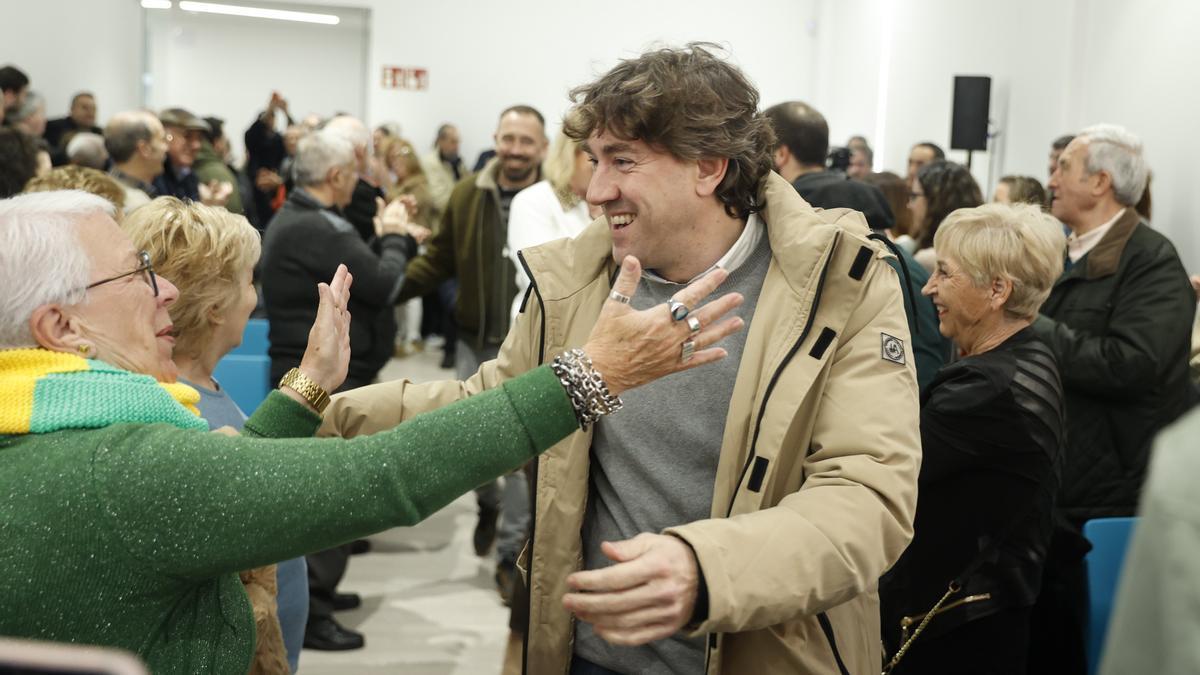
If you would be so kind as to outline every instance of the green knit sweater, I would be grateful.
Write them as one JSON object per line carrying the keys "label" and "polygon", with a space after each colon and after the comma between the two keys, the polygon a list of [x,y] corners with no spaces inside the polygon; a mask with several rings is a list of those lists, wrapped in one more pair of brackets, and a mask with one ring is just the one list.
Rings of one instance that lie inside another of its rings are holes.
{"label": "green knit sweater", "polygon": [[320,418],[280,393],[273,393],[246,423],[243,437],[230,437],[160,425],[119,424],[102,429],[0,437],[0,635],[111,646],[136,652],[156,674],[246,673],[254,650],[255,628],[250,605],[236,572],[317,551],[391,527],[417,523],[471,488],[521,465],[577,429],[571,406],[549,367],[542,367],[491,390],[414,419],[391,431],[351,440],[301,438],[314,434]]}

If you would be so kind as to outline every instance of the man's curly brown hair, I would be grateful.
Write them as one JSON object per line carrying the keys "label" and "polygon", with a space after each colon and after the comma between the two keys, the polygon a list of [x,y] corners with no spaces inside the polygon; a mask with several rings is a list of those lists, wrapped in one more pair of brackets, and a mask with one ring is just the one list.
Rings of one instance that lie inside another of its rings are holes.
{"label": "man's curly brown hair", "polygon": [[756,197],[763,181],[773,167],[771,152],[775,145],[774,133],[768,120],[758,111],[759,93],[739,69],[717,58],[711,51],[720,48],[710,43],[691,43],[682,49],[666,48],[645,53],[636,59],[624,60],[595,82],[573,89],[569,96],[575,105],[564,122],[563,131],[575,141],[584,142],[595,132],[602,130],[626,141],[637,140],[682,159],[729,158],[727,171],[715,194],[731,217],[744,218],[762,208]]}

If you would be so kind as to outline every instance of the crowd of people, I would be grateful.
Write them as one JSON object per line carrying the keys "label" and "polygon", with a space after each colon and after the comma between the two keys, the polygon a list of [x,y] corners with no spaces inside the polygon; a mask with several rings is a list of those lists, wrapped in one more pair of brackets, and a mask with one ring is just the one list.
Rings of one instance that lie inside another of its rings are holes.
{"label": "crowd of people", "polygon": [[[337,587],[368,533],[417,522],[471,489],[478,505],[474,553],[495,558],[496,591],[511,611],[504,673],[1085,673],[1087,523],[1092,518],[1136,515],[1155,437],[1197,402],[1193,330],[1200,279],[1190,280],[1170,240],[1151,226],[1150,174],[1139,138],[1120,126],[1098,123],[1052,141],[1048,179],[1006,174],[987,192],[933,141],[913,144],[904,174],[880,171],[864,136],[832,149],[826,118],[804,101],[765,106],[747,76],[702,44],[649,51],[568,92],[571,104],[552,143],[541,111],[519,103],[499,111],[492,149],[468,170],[457,127],[442,124],[426,154],[391,121],[371,126],[346,113],[295,119],[278,91],[244,132],[245,161],[234,161],[224,121],[180,108],[118,111],[100,128],[95,95],[77,93],[65,118],[50,120],[29,76],[14,65],[0,68],[0,494],[0,524],[8,543],[0,557],[0,635],[126,648],[157,672],[286,673],[302,670],[301,649],[353,650],[366,641],[334,616],[362,599]],[[213,375],[257,311],[269,321],[271,394],[256,411],[242,411]],[[417,351],[433,335],[443,336],[444,382],[379,381],[384,364]]]}

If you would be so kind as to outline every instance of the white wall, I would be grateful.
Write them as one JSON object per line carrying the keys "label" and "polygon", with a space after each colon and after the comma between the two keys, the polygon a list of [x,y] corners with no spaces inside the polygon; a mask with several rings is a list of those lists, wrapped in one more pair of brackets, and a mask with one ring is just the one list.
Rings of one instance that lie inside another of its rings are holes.
{"label": "white wall", "polygon": [[[185,12],[177,8],[169,10],[146,10],[147,60],[146,105],[155,110],[180,106],[200,116],[222,117],[236,157],[243,158],[243,134],[261,111],[265,109],[272,91],[279,91],[288,99],[290,112],[297,121],[310,111],[326,115],[339,111],[362,117],[365,110],[365,65],[369,32],[366,11],[343,9],[338,13],[342,21],[336,26]],[[313,7],[288,5],[288,9],[309,9]]]}
{"label": "white wall", "polygon": [[[398,2],[375,0],[370,5],[375,28],[370,59],[368,116],[372,124],[394,119],[419,148],[429,148],[440,123],[453,121],[463,134],[463,155],[471,162],[479,151],[490,146],[499,111],[518,102],[536,106],[546,117],[552,134],[568,105],[567,90],[590,80],[615,64],[619,58],[635,56],[657,41],[676,45],[697,39],[718,42],[731,48],[733,60],[742,66],[759,87],[765,102],[803,96],[810,90],[813,41],[805,29],[817,0],[758,0],[734,6],[726,0],[610,0],[604,3],[551,0],[512,0],[508,2]],[[383,90],[377,81],[383,65],[427,67],[430,73],[430,88],[426,93]]]}
{"label": "white wall", "polygon": [[[1099,121],[1123,124],[1144,140],[1147,159],[1153,170],[1154,226],[1172,238],[1189,270],[1200,271],[1200,238],[1195,231],[1200,209],[1190,195],[1190,171],[1200,151],[1200,141],[1189,125],[1193,111],[1200,109],[1200,90],[1193,86],[1200,71],[1200,48],[1193,35],[1200,22],[1200,4],[1187,0],[1055,0],[1013,0],[1000,4],[981,0],[817,0],[818,73],[812,101],[830,120],[832,142],[841,143],[854,133],[871,137],[881,166],[903,175],[908,150],[915,141],[931,140],[948,149],[954,74],[992,76],[991,116],[998,132],[990,153],[975,153],[973,172],[988,195],[1001,174],[1027,174],[1046,182],[1048,145],[1053,138]],[[950,158],[963,162],[966,152],[951,151]],[[886,76],[881,87],[880,72],[886,62]],[[886,89],[883,107],[878,93]]]}
{"label": "white wall", "polygon": [[1092,0],[1080,3],[1078,52],[1074,57],[1080,65],[1068,99],[1067,116],[1072,128],[1098,122],[1111,122],[1124,125],[1142,138],[1152,172],[1153,226],[1171,237],[1191,273],[1200,272],[1200,210],[1191,181],[1200,152],[1200,138],[1195,131],[1200,92],[1196,85],[1200,71],[1200,48],[1196,40],[1196,30],[1200,25],[1200,4],[1186,0],[1143,0],[1135,3],[1116,0]]}
{"label": "white wall", "polygon": [[[842,144],[852,133],[870,137],[882,167],[904,176],[907,153],[914,142],[933,141],[949,151],[954,75],[986,75],[992,77],[991,116],[997,132],[990,153],[974,153],[973,172],[987,194],[1002,173],[1022,173],[1045,181],[1049,141],[1068,130],[1064,92],[1066,83],[1070,30],[1074,8],[1073,1],[1014,0],[1004,3],[952,0],[822,0],[821,40],[832,48],[822,50],[822,84],[815,103],[830,120],[832,142]],[[885,48],[887,63],[885,106],[880,106],[880,70]],[[948,152],[951,159],[965,161],[965,151]]]}
{"label": "white wall", "polygon": [[97,100],[99,125],[116,112],[137,107],[140,102],[139,74],[142,49],[141,10],[136,0],[40,0],[34,1],[2,0],[5,21],[0,39],[0,65],[12,63],[22,69],[32,80],[32,88],[47,97],[47,115],[51,118],[66,116],[72,95],[81,90],[93,91]]}

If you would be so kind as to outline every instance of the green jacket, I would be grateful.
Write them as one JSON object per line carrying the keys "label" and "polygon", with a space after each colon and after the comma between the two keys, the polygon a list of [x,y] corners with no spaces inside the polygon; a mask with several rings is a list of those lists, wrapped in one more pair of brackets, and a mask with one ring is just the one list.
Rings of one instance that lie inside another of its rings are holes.
{"label": "green jacket", "polygon": [[249,601],[236,572],[317,551],[394,526],[415,524],[473,487],[521,465],[577,429],[570,404],[549,367],[543,367],[493,390],[376,435],[351,440],[299,438],[313,434],[321,419],[283,395],[274,392],[246,422],[243,438],[189,431],[161,424],[120,424],[103,428],[0,437],[0,635],[118,647],[137,653],[155,674],[247,673],[254,650],[255,626]]}
{"label": "green jacket", "polygon": [[461,180],[454,188],[438,228],[425,244],[426,252],[409,262],[399,302],[431,292],[443,281],[454,278],[458,280],[456,318],[459,338],[477,349],[487,346],[498,347],[508,333],[513,300],[517,292],[515,268],[505,250],[507,239],[507,225],[501,217],[499,189],[496,180],[500,161],[493,159],[477,174]]}
{"label": "green jacket", "polygon": [[200,150],[196,155],[193,168],[201,184],[206,184],[214,180],[231,184],[233,190],[225,206],[228,211],[235,214],[244,215],[244,211],[237,177],[233,172],[216,153],[208,141],[204,141]]}

